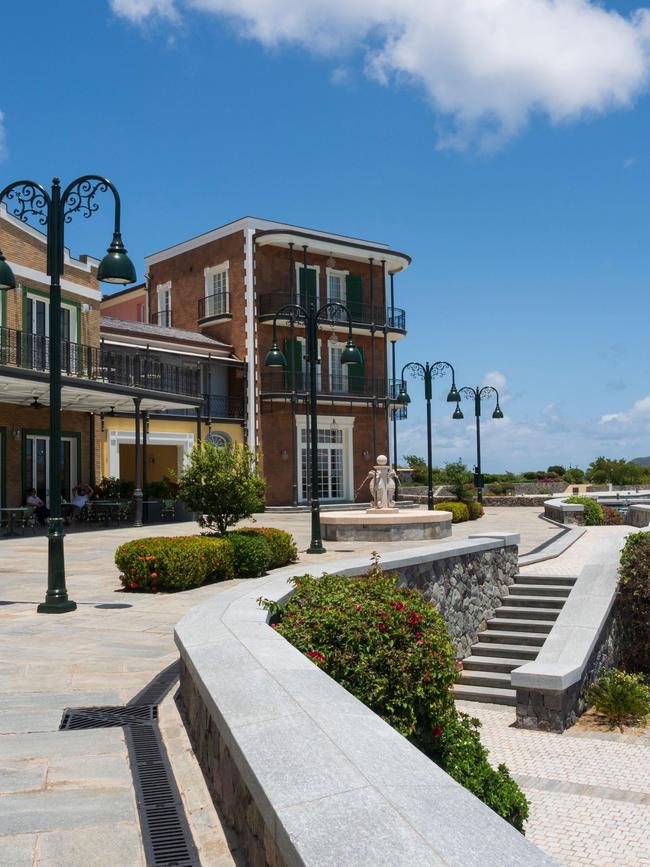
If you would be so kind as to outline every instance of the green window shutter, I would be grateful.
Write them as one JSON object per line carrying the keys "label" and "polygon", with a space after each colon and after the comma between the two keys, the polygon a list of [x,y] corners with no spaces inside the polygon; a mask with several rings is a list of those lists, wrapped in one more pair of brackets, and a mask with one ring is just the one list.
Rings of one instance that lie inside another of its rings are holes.
{"label": "green window shutter", "polygon": [[297,390],[301,390],[304,384],[303,367],[303,351],[302,344],[298,339],[284,338],[284,353],[287,360],[287,367],[285,371],[285,387],[291,389],[294,382],[293,371],[295,371],[295,386]]}
{"label": "green window shutter", "polygon": [[363,302],[363,286],[362,277],[357,274],[348,274],[346,277],[346,299],[348,308],[350,312],[351,316],[354,321],[362,321]]}
{"label": "green window shutter", "polygon": [[305,269],[301,267],[299,270],[299,292],[300,304],[307,306],[308,301],[313,301],[317,299],[317,270],[308,267],[306,270],[306,292],[305,289]]}
{"label": "green window shutter", "polygon": [[365,361],[363,347],[356,346],[361,354],[362,360],[360,364],[352,364],[347,366],[348,378],[348,389],[350,393],[359,394],[363,394],[365,386]]}

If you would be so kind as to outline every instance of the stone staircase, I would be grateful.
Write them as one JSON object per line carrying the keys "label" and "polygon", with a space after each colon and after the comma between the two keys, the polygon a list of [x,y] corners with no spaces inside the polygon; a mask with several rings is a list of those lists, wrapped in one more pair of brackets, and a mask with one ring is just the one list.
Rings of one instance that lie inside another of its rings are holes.
{"label": "stone staircase", "polygon": [[463,669],[453,689],[455,699],[512,705],[516,705],[516,691],[511,685],[511,671],[536,658],[563,606],[576,579],[567,577],[518,574],[502,603],[472,646],[471,655],[462,661]]}

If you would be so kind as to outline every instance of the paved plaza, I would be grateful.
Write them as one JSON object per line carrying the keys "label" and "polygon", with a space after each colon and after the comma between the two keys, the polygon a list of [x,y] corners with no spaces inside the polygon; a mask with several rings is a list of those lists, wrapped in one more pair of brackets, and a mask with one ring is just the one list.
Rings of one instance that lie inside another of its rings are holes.
{"label": "paved plaza", "polygon": [[[35,608],[45,592],[47,540],[43,537],[0,540],[0,864],[4,865],[115,865],[121,867],[145,864],[124,737],[121,728],[59,732],[63,708],[102,704],[122,705],[177,659],[172,628],[188,609],[233,585],[231,581],[175,595],[120,594],[113,554],[117,545],[136,536],[195,533],[196,524],[141,529],[124,528],[71,535],[66,540],[68,587],[79,611],[63,616],[36,615]],[[509,708],[472,704],[466,708],[484,722],[484,739],[495,761],[506,761],[534,804],[527,830],[529,837],[564,865],[616,864],[630,867],[650,863],[646,854],[650,830],[650,742],[646,739],[569,732],[561,736],[512,729],[513,714]],[[238,863],[236,841],[226,840],[170,695],[161,706],[161,725],[174,771],[186,803],[203,864],[219,867]],[[453,537],[498,530],[522,533],[521,553],[532,551],[558,535],[560,528],[540,519],[535,508],[491,509],[481,521],[454,527]],[[303,551],[309,540],[309,513],[259,515],[259,524],[291,530]],[[593,534],[622,530],[615,528],[593,528],[560,558],[537,565],[535,569],[577,569]],[[343,552],[369,553],[377,543],[329,543],[327,553],[318,559],[325,566]],[[390,543],[379,550],[404,548],[404,543]],[[312,564],[315,558],[301,554],[301,561]]]}

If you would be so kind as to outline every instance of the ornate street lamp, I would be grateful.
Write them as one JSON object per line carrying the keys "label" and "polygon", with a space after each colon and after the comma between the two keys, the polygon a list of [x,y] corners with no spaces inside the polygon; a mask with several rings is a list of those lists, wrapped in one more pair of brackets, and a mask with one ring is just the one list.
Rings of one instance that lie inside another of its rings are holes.
{"label": "ornate street lamp", "polygon": [[318,322],[328,314],[335,310],[343,313],[348,318],[348,338],[340,360],[342,365],[362,364],[362,357],[352,338],[352,318],[347,306],[338,302],[328,302],[317,309],[315,300],[310,300],[307,307],[297,304],[288,304],[281,307],[274,315],[272,345],[265,358],[265,367],[287,369],[287,359],[279,347],[277,337],[277,318],[282,317],[293,323],[297,320],[304,320],[306,327],[306,350],[309,367],[310,420],[311,502],[311,543],[306,553],[326,553],[322,541],[320,519],[320,503],[318,493],[318,427],[317,394],[318,338]]}
{"label": "ornate street lamp", "polygon": [[498,390],[491,386],[475,387],[461,387],[456,408],[452,417],[458,420],[464,418],[460,405],[460,394],[467,399],[473,399],[475,408],[477,461],[474,476],[474,483],[477,490],[478,501],[482,504],[484,482],[481,469],[480,419],[481,415],[481,403],[485,398],[496,396],[496,406],[492,414],[492,419],[503,419],[504,415],[500,407]]}
{"label": "ornate street lamp", "polygon": [[[68,598],[65,577],[64,542],[61,482],[61,291],[60,280],[64,270],[64,228],[76,213],[89,218],[100,208],[95,199],[97,194],[111,191],[115,201],[115,215],[113,239],[99,267],[97,275],[98,280],[120,285],[136,282],[135,269],[122,242],[120,231],[120,196],[110,180],[94,175],[85,175],[71,182],[62,193],[59,178],[54,177],[50,192],[36,182],[23,180],[7,185],[0,193],[0,201],[7,199],[13,216],[27,223],[30,216],[46,227],[47,249],[47,273],[50,278],[49,341],[50,462],[49,469],[50,518],[48,532],[48,587],[44,602],[38,606],[39,613],[64,613],[76,609],[76,603]],[[8,290],[17,286],[14,274],[0,251],[0,289]]]}
{"label": "ornate street lamp", "polygon": [[452,379],[452,384],[447,397],[447,402],[457,402],[460,398],[455,382],[455,372],[453,366],[445,361],[438,361],[432,364],[427,363],[424,365],[419,362],[410,362],[404,365],[401,372],[399,391],[395,402],[406,407],[410,402],[410,398],[408,394],[404,375],[407,370],[413,375],[424,379],[425,397],[427,408],[427,459],[428,479],[427,506],[428,510],[433,510],[434,505],[433,494],[432,440],[431,406],[432,394],[432,379],[443,375],[447,369],[451,371]]}

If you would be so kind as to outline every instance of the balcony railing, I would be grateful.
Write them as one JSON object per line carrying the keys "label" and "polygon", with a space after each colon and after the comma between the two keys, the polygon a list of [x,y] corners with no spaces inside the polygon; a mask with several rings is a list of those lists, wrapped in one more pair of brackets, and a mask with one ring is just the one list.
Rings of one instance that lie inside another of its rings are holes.
{"label": "balcony railing", "polygon": [[[345,302],[348,307],[354,325],[369,326],[374,325],[380,329],[387,325],[388,329],[406,331],[405,312],[402,308],[373,305],[367,305],[354,302]],[[298,302],[297,296],[286,292],[273,292],[258,295],[258,311],[260,317],[271,317],[284,305]],[[324,321],[347,323],[347,318],[342,311],[332,310]],[[321,300],[321,305],[325,302]]]}
{"label": "balcony railing", "polygon": [[199,298],[198,305],[198,320],[216,317],[226,316],[230,315],[230,292],[220,292],[205,297]]}
{"label": "balcony railing", "polygon": [[162,310],[156,311],[150,313],[150,324],[157,325],[161,327],[172,328],[172,314],[171,309],[167,308]]}
{"label": "balcony railing", "polygon": [[[209,419],[218,419],[223,418],[240,420],[244,418],[244,401],[243,397],[235,397],[223,395],[204,395],[201,410],[201,417]],[[196,410],[193,408],[185,409],[173,409],[162,411],[166,414],[177,416],[187,416],[196,417]]]}
{"label": "balcony railing", "polygon": [[[364,377],[334,375],[323,376],[317,386],[318,395],[343,398],[354,397],[376,398],[381,400],[387,399],[387,384],[385,380],[375,379],[374,387],[371,380]],[[261,382],[261,395],[290,395],[294,391],[302,396],[309,392],[309,376],[308,372],[274,371],[267,370],[262,373]]]}
{"label": "balcony railing", "polygon": [[[63,375],[77,378],[186,396],[200,396],[200,372],[196,366],[163,362],[144,353],[131,353],[114,351],[63,340],[61,351],[62,358],[61,367]],[[0,327],[0,365],[39,372],[49,372],[49,338],[4,327]]]}

